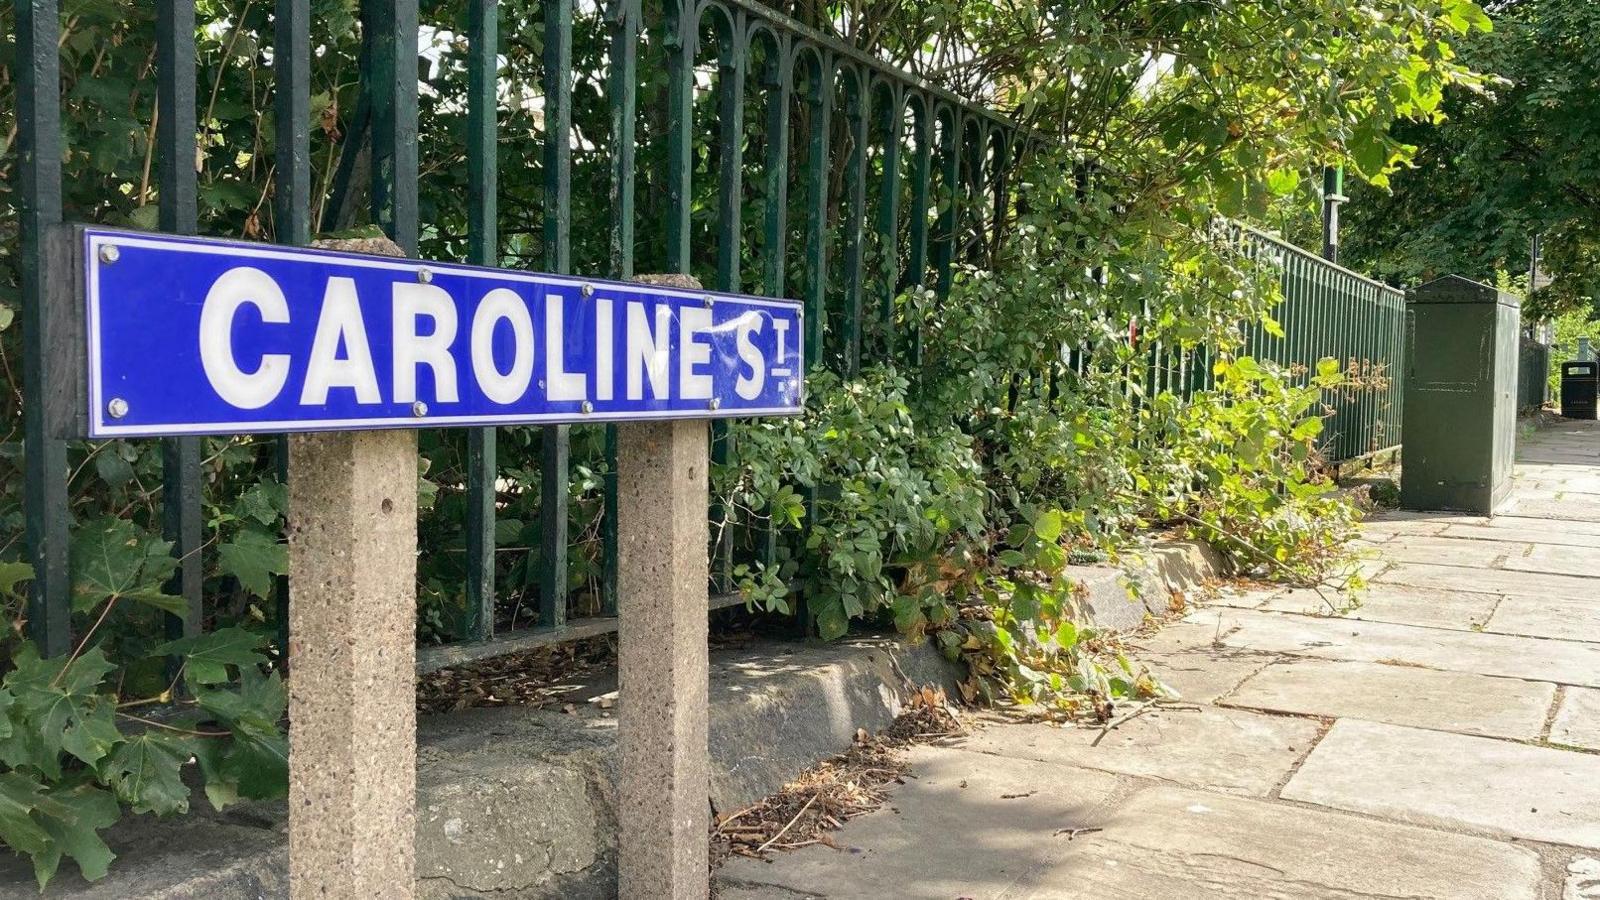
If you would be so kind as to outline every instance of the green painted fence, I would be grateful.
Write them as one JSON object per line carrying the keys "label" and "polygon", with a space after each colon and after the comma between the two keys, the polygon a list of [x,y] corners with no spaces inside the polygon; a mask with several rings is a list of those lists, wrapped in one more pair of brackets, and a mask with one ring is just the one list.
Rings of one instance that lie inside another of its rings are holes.
{"label": "green painted fence", "polygon": [[1256,324],[1247,331],[1245,353],[1310,372],[1321,358],[1334,358],[1346,375],[1346,386],[1335,390],[1327,400],[1331,410],[1321,441],[1322,454],[1330,461],[1345,461],[1395,447],[1401,443],[1402,375],[1405,291],[1360,275],[1304,249],[1250,228],[1238,228],[1235,234],[1242,250],[1259,264],[1267,276],[1276,280],[1284,300],[1271,314],[1281,327],[1282,337],[1269,333],[1265,326]]}
{"label": "green painted fence", "polygon": [[[450,20],[421,21],[418,0],[361,0],[361,92],[329,184],[313,183],[312,149],[327,146],[314,128],[313,48],[330,36],[314,34],[311,0],[271,0],[270,28],[255,38],[271,59],[274,239],[298,245],[349,217],[376,222],[409,254],[451,247],[466,262],[572,271],[577,247],[585,270],[625,279],[640,269],[697,273],[718,289],[802,298],[813,360],[850,374],[871,361],[920,354],[920,324],[895,299],[913,285],[948,293],[957,264],[981,259],[999,243],[1012,208],[1009,181],[1035,140],[1006,119],[750,0],[611,0],[575,10],[572,0],[467,0],[421,7]],[[539,428],[534,459],[500,458],[496,429],[467,434],[466,603],[456,627],[457,648],[424,654],[430,665],[608,629],[615,610],[615,483],[603,484],[601,604],[598,617],[570,620],[568,575],[571,430]],[[50,435],[39,395],[60,362],[45,352],[54,337],[43,299],[63,273],[46,266],[40,235],[63,218],[61,76],[62,12],[58,0],[15,0],[18,160],[14,186],[20,207],[27,554],[36,571],[28,612],[30,634],[51,654],[70,644],[68,446]],[[1252,332],[1252,351],[1303,366],[1332,354],[1378,381],[1398,375],[1400,294],[1269,237],[1240,231],[1246,250],[1282,274],[1284,339]],[[160,230],[182,234],[198,231],[196,24],[195,0],[160,0],[150,41],[159,114],[154,135]],[[465,241],[451,241],[418,205],[424,158],[436,135],[419,129],[418,39],[445,30],[462,49],[467,76],[460,96],[425,99],[464,107]],[[531,630],[495,635],[496,486],[508,466],[537,471],[541,501],[537,606]],[[164,441],[164,525],[183,563],[170,589],[201,613],[201,440]],[[1398,442],[1399,388],[1341,396],[1325,449],[1340,459]],[[528,108],[504,96],[503,43],[538,31],[540,128],[526,128]],[[1175,359],[1157,350],[1149,386],[1188,392],[1205,385],[1210,369],[1201,353]],[[713,550],[716,587],[728,591],[734,554],[774,546],[735,521]],[[504,214],[532,204],[535,235],[501,233]],[[539,189],[530,201],[524,169],[501,172],[501,159],[537,159]],[[724,460],[731,450],[727,430],[717,427],[712,452]],[[574,196],[600,211],[574,219]],[[291,586],[279,579],[276,600],[284,605]],[[197,613],[173,630],[201,628]],[[712,509],[713,518],[733,522],[734,511]],[[646,140],[640,123],[662,121]]]}

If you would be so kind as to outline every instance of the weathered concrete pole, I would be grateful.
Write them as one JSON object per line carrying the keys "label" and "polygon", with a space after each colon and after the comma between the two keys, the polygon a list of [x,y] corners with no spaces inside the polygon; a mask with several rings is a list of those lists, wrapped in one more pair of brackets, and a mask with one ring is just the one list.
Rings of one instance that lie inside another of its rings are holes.
{"label": "weathered concrete pole", "polygon": [[[621,747],[619,865],[619,897],[657,900],[703,900],[708,894],[708,641],[709,529],[708,428],[703,419],[618,424],[619,743]],[[699,289],[699,283],[684,276],[644,277],[637,280]]]}
{"label": "weathered concrete pole", "polygon": [[[289,442],[290,694],[290,897],[294,900],[401,900],[414,894],[415,770],[415,614],[417,440],[415,431],[364,431],[290,435]],[[327,243],[327,248],[402,255],[391,243],[367,241]]]}

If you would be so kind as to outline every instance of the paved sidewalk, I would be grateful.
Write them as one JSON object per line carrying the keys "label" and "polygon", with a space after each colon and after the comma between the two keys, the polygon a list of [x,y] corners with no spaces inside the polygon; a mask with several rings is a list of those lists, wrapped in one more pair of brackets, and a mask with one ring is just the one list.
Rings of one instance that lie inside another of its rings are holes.
{"label": "paved sidewalk", "polygon": [[842,851],[816,845],[766,862],[737,858],[718,872],[724,900],[827,898],[1388,898],[1460,900],[1600,900],[1600,423],[1561,425],[1523,438],[1514,496],[1494,519],[1393,513],[1369,522],[1372,582],[1362,605],[1335,618],[1313,592],[1264,590],[1223,597],[1145,641],[1143,657],[1184,696],[1186,706],[1152,711],[1109,731],[1008,724],[985,728],[956,746],[915,748],[912,780],[895,791],[889,807],[855,820],[834,836]]}

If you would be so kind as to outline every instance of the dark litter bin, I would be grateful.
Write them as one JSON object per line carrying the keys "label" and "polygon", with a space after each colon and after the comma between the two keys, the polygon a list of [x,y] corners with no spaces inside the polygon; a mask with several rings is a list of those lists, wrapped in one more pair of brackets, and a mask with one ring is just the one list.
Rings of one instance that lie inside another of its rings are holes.
{"label": "dark litter bin", "polygon": [[1600,391],[1600,363],[1592,361],[1570,361],[1562,364],[1561,391],[1561,415],[1565,418],[1591,420],[1596,419],[1597,405],[1597,395]]}

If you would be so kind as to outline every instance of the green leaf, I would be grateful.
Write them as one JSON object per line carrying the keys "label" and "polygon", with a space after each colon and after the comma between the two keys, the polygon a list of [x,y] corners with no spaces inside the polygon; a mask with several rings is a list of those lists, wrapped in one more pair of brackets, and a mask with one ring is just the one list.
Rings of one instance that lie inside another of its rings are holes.
{"label": "green leaf", "polygon": [[30,580],[34,577],[34,570],[30,564],[22,562],[0,562],[0,594],[16,597],[21,597],[16,591],[17,584],[23,581]]}
{"label": "green leaf", "polygon": [[130,591],[122,596],[126,599],[154,607],[182,619],[187,619],[189,614],[188,602],[182,597],[168,594],[157,588]]}
{"label": "green leaf", "polygon": [[70,554],[73,586],[73,608],[78,611],[90,610],[102,602],[137,592],[159,591],[159,586],[177,565],[170,555],[171,543],[146,533],[131,521],[104,516],[79,528],[72,538]]}
{"label": "green leaf", "polygon": [[271,734],[254,734],[238,735],[222,764],[222,772],[236,788],[238,795],[255,800],[276,800],[288,795],[288,742],[282,734],[275,732]]}
{"label": "green leaf", "polygon": [[1293,169],[1278,169],[1269,173],[1267,177],[1267,187],[1274,195],[1285,196],[1292,194],[1298,189],[1301,179],[1300,173]]}
{"label": "green leaf", "polygon": [[219,545],[218,553],[220,570],[237,578],[244,588],[259,597],[270,596],[275,575],[287,573],[288,562],[286,547],[273,535],[253,529],[239,531],[234,540]]}
{"label": "green leaf", "polygon": [[156,656],[167,655],[184,657],[185,661],[185,679],[193,685],[213,685],[231,680],[226,666],[232,665],[244,670],[252,668],[264,660],[259,650],[267,641],[266,637],[239,627],[229,627],[205,634],[179,639],[156,647],[149,655]]}
{"label": "green leaf", "polygon": [[195,758],[205,778],[205,793],[213,808],[220,811],[242,799],[235,779],[224,773],[223,768],[227,753],[232,748],[228,743],[218,740],[197,741],[195,748]]}
{"label": "green leaf", "polygon": [[160,815],[187,812],[189,790],[181,780],[181,768],[193,754],[192,741],[185,736],[152,729],[124,742],[101,768],[102,775],[108,777],[118,799],[128,804],[134,813],[153,813]]}
{"label": "green leaf", "polygon": [[[112,795],[92,785],[85,784],[48,793],[53,807],[41,807],[43,828],[50,834],[58,851],[75,860],[83,878],[92,882],[104,877],[115,855],[99,836],[98,831],[116,823],[121,818],[121,809]],[[36,876],[40,877],[41,891],[56,867],[56,860],[51,860],[48,873],[42,872],[36,857]],[[45,811],[58,806],[67,808],[67,814],[59,815]]]}
{"label": "green leaf", "polygon": [[819,610],[816,616],[816,624],[819,635],[823,640],[833,640],[843,636],[848,630],[848,619],[841,604],[835,603],[825,606]]}
{"label": "green leaf", "polygon": [[224,748],[216,742],[202,742],[196,746],[196,756],[207,779],[207,794],[214,806],[221,808],[241,796],[253,799],[274,799],[284,796],[287,790],[288,744],[278,725],[287,705],[287,694],[282,681],[276,672],[263,675],[254,666],[242,667],[239,689],[201,689],[196,696],[199,706],[231,729],[233,740]]}
{"label": "green leaf", "polygon": [[1054,542],[1058,540],[1063,530],[1063,517],[1060,509],[1050,509],[1034,520],[1033,527],[1040,539],[1046,542]]}
{"label": "green leaf", "polygon": [[55,756],[64,750],[91,766],[100,761],[122,737],[114,725],[114,699],[97,693],[103,677],[116,668],[97,646],[68,661],[67,656],[41,660],[34,645],[25,643],[16,656],[16,667],[3,682],[15,698],[13,720],[17,726],[11,740],[23,739],[24,754],[50,778],[60,775]]}
{"label": "green leaf", "polygon": [[32,818],[31,814],[43,791],[43,785],[33,777],[19,772],[0,773],[0,841],[19,853],[34,855],[45,852],[50,848],[51,836]]}

